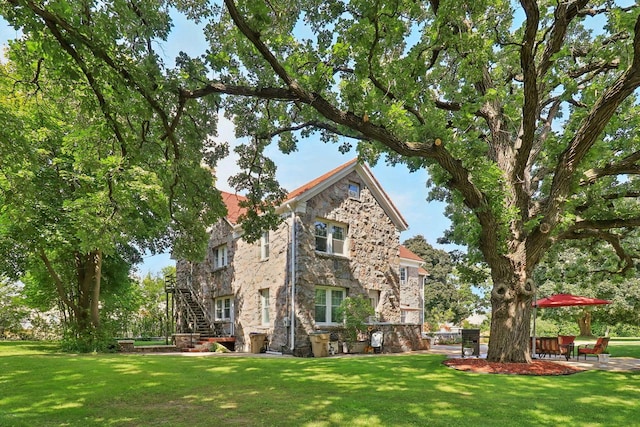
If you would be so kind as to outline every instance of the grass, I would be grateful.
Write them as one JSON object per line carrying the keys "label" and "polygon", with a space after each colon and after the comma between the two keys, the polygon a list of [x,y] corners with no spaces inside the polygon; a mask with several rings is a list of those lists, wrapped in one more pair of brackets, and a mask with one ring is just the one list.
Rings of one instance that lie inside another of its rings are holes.
{"label": "grass", "polygon": [[[527,426],[586,425],[591,426],[638,425],[637,414],[640,409],[640,372],[617,373],[602,371],[590,371],[568,376],[543,377],[473,374],[453,370],[442,365],[443,355],[415,354],[312,359],[238,356],[197,357],[108,354],[80,355],[59,354],[54,344],[0,342],[0,426],[205,426],[218,425],[241,426],[305,426],[309,427],[348,426]],[[640,357],[640,340],[610,343],[612,356],[631,353]]]}

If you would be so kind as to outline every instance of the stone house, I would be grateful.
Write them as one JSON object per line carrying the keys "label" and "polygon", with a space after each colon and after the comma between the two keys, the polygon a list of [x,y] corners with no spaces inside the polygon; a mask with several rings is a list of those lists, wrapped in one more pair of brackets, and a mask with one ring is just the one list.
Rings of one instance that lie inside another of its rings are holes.
{"label": "stone house", "polygon": [[[208,251],[204,262],[192,263],[179,259],[177,263],[177,289],[188,290],[188,298],[178,298],[178,312],[182,314],[182,331],[200,329],[200,334],[234,337],[236,351],[250,351],[252,333],[267,334],[268,349],[275,351],[304,355],[310,353],[310,334],[316,331],[330,331],[332,340],[339,339],[342,323],[335,311],[344,297],[361,295],[369,298],[376,314],[370,321],[370,329],[384,331],[383,352],[397,352],[421,349],[424,295],[422,260],[399,243],[400,233],[407,229],[407,223],[384,191],[367,166],[354,159],[293,191],[277,209],[284,219],[277,230],[264,233],[260,242],[250,244],[243,240],[238,220],[242,209],[237,205],[243,196],[222,192],[229,214],[212,226]],[[191,321],[184,330],[189,309],[193,316],[200,309],[204,314],[204,322]],[[193,323],[205,323],[201,328]]]}

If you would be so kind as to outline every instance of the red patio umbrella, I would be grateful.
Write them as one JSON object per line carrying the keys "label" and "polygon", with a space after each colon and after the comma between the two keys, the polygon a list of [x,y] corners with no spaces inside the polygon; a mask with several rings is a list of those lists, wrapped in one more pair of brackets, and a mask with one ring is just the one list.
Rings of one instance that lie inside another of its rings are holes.
{"label": "red patio umbrella", "polygon": [[534,313],[533,336],[532,351],[535,355],[536,348],[535,346],[537,307],[545,308],[576,306],[601,305],[612,303],[610,301],[601,299],[569,294],[558,294],[536,300],[531,303],[534,308]]}
{"label": "red patio umbrella", "polygon": [[533,302],[533,306],[536,307],[546,308],[551,307],[577,306],[596,305],[610,304],[611,301],[601,299],[582,296],[578,296],[570,294],[556,294]]}

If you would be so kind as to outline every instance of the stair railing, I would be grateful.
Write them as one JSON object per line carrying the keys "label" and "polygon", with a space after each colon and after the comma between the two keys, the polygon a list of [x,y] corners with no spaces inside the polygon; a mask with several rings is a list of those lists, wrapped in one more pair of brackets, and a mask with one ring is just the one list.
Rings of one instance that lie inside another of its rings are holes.
{"label": "stair railing", "polygon": [[[179,331],[183,333],[187,332],[191,333],[195,332],[195,328],[197,327],[197,316],[185,294],[184,291],[189,289],[180,288],[176,288],[175,294],[173,294],[177,296],[178,303],[178,307],[182,307],[180,311],[185,317],[184,322],[177,322],[176,320],[176,324],[181,330],[184,325],[189,325],[189,331]],[[175,316],[178,317],[178,311]]]}
{"label": "stair railing", "polygon": [[[196,304],[202,313],[207,324],[208,331],[213,331],[214,329],[213,325],[214,325],[210,312],[205,306],[199,297],[197,291],[193,285],[193,265],[192,263],[188,278],[186,281],[186,288],[190,294],[192,299]],[[196,325],[196,321],[197,317],[191,306],[189,309],[194,315],[193,325]]]}

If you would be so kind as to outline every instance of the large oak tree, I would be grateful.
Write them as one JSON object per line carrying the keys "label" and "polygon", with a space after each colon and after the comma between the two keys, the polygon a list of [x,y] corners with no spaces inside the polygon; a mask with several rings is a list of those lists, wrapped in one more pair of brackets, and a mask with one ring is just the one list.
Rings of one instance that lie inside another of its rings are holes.
{"label": "large oak tree", "polygon": [[[494,361],[529,362],[528,344],[534,269],[545,252],[560,240],[585,239],[614,248],[619,258],[618,272],[628,271],[636,254],[625,243],[626,230],[640,225],[637,178],[639,149],[637,89],[640,84],[640,6],[607,1],[438,1],[238,0],[182,0],[169,3],[205,25],[203,34],[210,49],[198,59],[181,55],[172,84],[151,83],[141,70],[154,57],[152,42],[145,61],[132,62],[122,50],[122,32],[164,38],[163,1],[57,1],[9,0],[2,13],[13,23],[26,29],[43,24],[78,63],[100,60],[109,77],[119,78],[157,110],[158,101],[175,103],[170,117],[157,117],[167,130],[195,100],[214,99],[235,122],[239,136],[251,135],[253,143],[245,152],[260,160],[260,148],[273,139],[288,153],[305,137],[317,131],[323,140],[338,142],[343,151],[355,146],[360,158],[374,163],[384,153],[390,162],[404,162],[412,168],[428,168],[435,196],[447,200],[453,224],[449,239],[469,245],[470,251],[489,266],[493,284],[491,337],[487,359]],[[254,177],[243,185],[261,184],[259,162],[248,163]]]}

